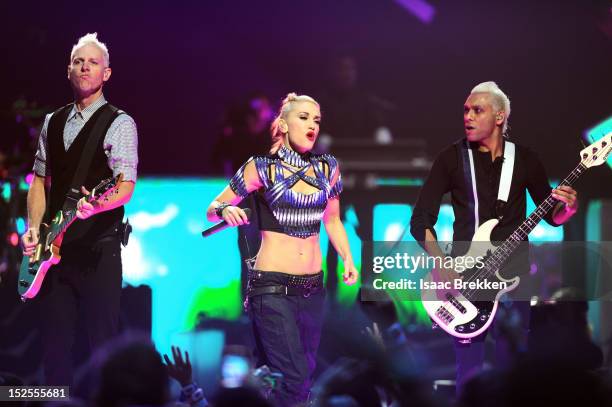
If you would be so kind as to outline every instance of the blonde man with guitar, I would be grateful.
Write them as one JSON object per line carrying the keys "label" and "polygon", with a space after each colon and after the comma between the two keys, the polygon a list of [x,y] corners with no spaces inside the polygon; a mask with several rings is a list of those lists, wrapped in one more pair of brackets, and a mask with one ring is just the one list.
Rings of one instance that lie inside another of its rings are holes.
{"label": "blonde man with guitar", "polygon": [[[444,149],[438,156],[420,193],[411,221],[411,232],[431,256],[444,256],[438,242],[434,228],[443,194],[450,192],[455,218],[453,240],[453,256],[464,255],[460,242],[470,242],[480,226],[489,219],[499,219],[499,223],[492,231],[490,240],[499,242],[508,239],[525,219],[527,190],[537,204],[545,201],[551,192],[546,173],[537,155],[527,148],[507,140],[508,119],[510,115],[510,100],[494,82],[485,82],[476,86],[469,95],[464,105],[464,127],[466,137]],[[456,331],[447,330],[456,337],[457,389],[459,394],[466,380],[481,370],[484,360],[484,341],[488,326],[479,331],[475,323],[457,327]],[[576,213],[578,204],[576,191],[571,186],[563,185],[551,191],[555,206],[543,218],[554,227],[565,223]],[[512,307],[521,317],[522,332],[526,338],[529,321],[529,303],[517,302]],[[498,364],[503,365],[510,362],[507,344],[499,337],[496,344]],[[528,253],[524,250],[514,257],[515,270],[528,271]],[[451,280],[462,277],[452,270],[436,270],[437,279]],[[442,322],[449,321],[455,317],[443,308],[439,314]],[[452,302],[447,308],[452,311],[456,308],[463,313],[467,312],[459,302]],[[479,320],[486,321],[489,316],[494,317],[495,308],[482,315],[478,314]],[[475,337],[469,334],[470,329],[474,329]],[[436,320],[436,314],[434,309],[432,319]],[[520,240],[527,240],[526,235]]]}
{"label": "blonde man with guitar", "polygon": [[[20,273],[18,289],[23,301],[31,301],[40,305],[44,371],[47,385],[70,385],[72,381],[72,351],[77,334],[85,337],[91,351],[116,334],[118,329],[122,271],[120,248],[122,223],[124,212],[123,205],[131,199],[136,179],[137,155],[137,133],[135,123],[131,117],[106,102],[101,89],[111,76],[108,48],[97,39],[97,34],[86,34],[73,47],[67,69],[67,76],[74,93],[74,101],[48,115],[42,128],[34,165],[35,174],[28,193],[28,229],[22,238],[24,249],[24,259]],[[83,317],[85,330],[77,330],[77,319]],[[46,221],[52,221],[47,228],[42,223],[46,208]],[[44,188],[50,185],[47,201]]]}

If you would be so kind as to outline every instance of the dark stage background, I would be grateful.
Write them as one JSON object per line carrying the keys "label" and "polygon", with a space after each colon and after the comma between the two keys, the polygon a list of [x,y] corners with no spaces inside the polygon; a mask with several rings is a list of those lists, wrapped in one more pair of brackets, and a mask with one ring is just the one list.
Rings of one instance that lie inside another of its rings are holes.
{"label": "dark stage background", "polygon": [[[577,163],[581,133],[612,114],[612,44],[609,1],[428,1],[436,10],[432,21],[425,24],[395,1],[259,1],[43,2],[14,2],[4,6],[0,35],[3,51],[1,104],[4,129],[11,104],[20,97],[52,110],[72,99],[65,75],[70,49],[80,35],[97,31],[101,40],[109,45],[113,75],[105,91],[108,99],[131,114],[138,124],[140,147],[140,174],[208,174],[220,170],[210,165],[211,145],[219,133],[222,115],[228,104],[254,91],[266,92],[275,103],[289,90],[309,94],[316,98],[327,84],[330,61],[338,55],[353,55],[359,67],[359,86],[396,106],[389,121],[395,138],[426,138],[431,156],[448,143],[462,137],[462,105],[470,89],[480,81],[495,80],[512,100],[511,137],[537,150],[553,177],[563,176]],[[609,167],[594,169],[610,180]]]}

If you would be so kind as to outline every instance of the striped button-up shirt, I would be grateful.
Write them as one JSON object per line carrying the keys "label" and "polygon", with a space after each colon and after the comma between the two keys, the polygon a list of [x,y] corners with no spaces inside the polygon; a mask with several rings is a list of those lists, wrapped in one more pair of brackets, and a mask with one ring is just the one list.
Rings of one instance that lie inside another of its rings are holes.
{"label": "striped button-up shirt", "polygon": [[[116,117],[110,126],[105,136],[103,143],[104,152],[108,158],[108,165],[115,177],[120,173],[124,173],[124,181],[136,181],[138,160],[137,151],[137,129],[134,120],[128,115],[124,113]],[[74,103],[68,116],[63,133],[64,146],[67,151],[83,127],[95,112],[107,102],[102,94],[98,99],[80,112]],[[38,143],[33,170],[38,176],[51,176],[49,162],[51,158],[47,156],[48,147],[47,130],[52,114],[48,114],[45,119]]]}

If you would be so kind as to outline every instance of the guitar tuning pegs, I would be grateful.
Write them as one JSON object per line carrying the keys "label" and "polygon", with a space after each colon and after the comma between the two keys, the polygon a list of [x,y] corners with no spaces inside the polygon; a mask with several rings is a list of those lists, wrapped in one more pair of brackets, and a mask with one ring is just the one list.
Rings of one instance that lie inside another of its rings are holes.
{"label": "guitar tuning pegs", "polygon": [[593,154],[597,152],[598,151],[597,147],[593,147],[593,151],[592,149]]}
{"label": "guitar tuning pegs", "polygon": [[588,157],[588,153],[584,153],[583,155],[583,159],[586,159]]}

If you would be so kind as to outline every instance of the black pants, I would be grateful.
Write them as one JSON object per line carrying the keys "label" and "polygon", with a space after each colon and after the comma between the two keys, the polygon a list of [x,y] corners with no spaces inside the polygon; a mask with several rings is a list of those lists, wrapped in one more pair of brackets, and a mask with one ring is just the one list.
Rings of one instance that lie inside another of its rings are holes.
{"label": "black pants", "polygon": [[[275,396],[277,403],[282,406],[292,406],[307,400],[312,383],[316,362],[316,355],[319,344],[322,328],[325,293],[323,287],[306,297],[302,295],[271,294],[249,297],[249,312],[252,320],[259,361],[259,365],[267,364],[273,372],[282,373],[284,378]],[[255,281],[250,281],[251,286],[286,285],[288,274],[273,272],[262,272],[263,277]]]}
{"label": "black pants", "polygon": [[[111,237],[95,243],[92,247],[70,248],[62,248],[62,257],[60,263],[52,267],[46,277],[40,294],[37,298],[40,307],[41,331],[43,346],[43,359],[46,385],[71,385],[73,377],[73,349],[77,335],[86,342],[91,353],[118,332],[120,298],[122,279],[122,272],[120,244],[117,238]],[[83,320],[83,329],[77,330],[77,320]]]}

